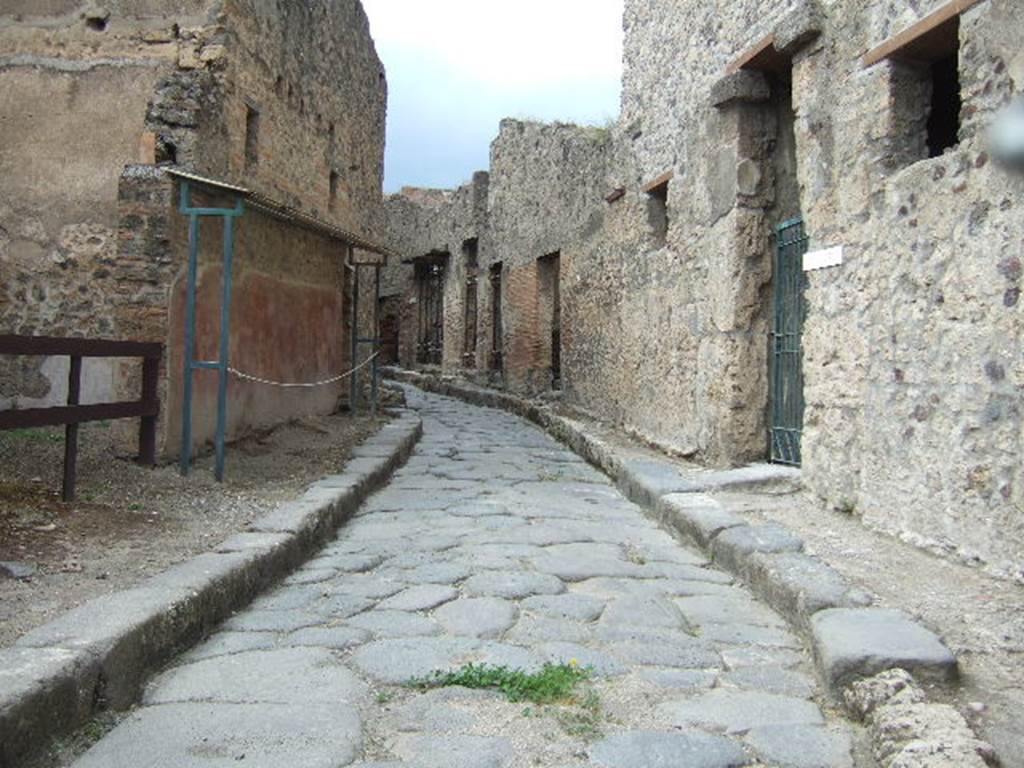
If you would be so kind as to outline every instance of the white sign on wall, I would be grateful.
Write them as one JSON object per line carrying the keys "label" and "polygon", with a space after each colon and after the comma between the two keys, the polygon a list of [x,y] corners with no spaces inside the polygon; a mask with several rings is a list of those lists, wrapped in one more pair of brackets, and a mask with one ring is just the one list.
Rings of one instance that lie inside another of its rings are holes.
{"label": "white sign on wall", "polygon": [[804,255],[803,266],[803,271],[809,271],[831,267],[838,266],[843,263],[843,245],[835,247],[809,252]]}

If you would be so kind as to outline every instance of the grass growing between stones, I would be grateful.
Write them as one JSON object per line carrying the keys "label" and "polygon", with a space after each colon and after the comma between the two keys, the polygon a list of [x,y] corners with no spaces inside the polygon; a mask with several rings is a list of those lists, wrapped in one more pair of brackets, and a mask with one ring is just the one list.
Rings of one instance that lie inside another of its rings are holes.
{"label": "grass growing between stones", "polygon": [[527,701],[537,704],[545,704],[568,701],[572,698],[576,685],[590,677],[590,670],[573,663],[556,665],[547,664],[538,672],[532,674],[501,666],[479,665],[471,663],[462,668],[451,672],[438,672],[429,677],[413,680],[410,685],[421,690],[454,686],[476,689],[497,689],[511,702],[522,702]]}

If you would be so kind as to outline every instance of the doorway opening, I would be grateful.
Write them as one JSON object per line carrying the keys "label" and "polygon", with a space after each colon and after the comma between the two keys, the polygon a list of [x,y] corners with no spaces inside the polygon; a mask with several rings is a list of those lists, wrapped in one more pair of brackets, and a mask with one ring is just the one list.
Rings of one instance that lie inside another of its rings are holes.
{"label": "doorway opening", "polygon": [[502,262],[491,265],[489,273],[491,301],[491,351],[490,370],[494,373],[501,374],[503,370],[503,336],[502,313]]}
{"label": "doorway opening", "polygon": [[462,246],[466,277],[465,292],[464,325],[463,364],[465,368],[475,368],[478,337],[478,256],[479,245],[476,237],[465,241]]}
{"label": "doorway opening", "polygon": [[540,316],[541,328],[541,344],[549,343],[549,364],[551,389],[561,389],[561,351],[560,252],[556,252],[539,259],[538,263]]}
{"label": "doorway opening", "polygon": [[416,360],[421,365],[442,365],[444,342],[444,284],[448,254],[432,254],[416,261],[415,268],[419,313]]}

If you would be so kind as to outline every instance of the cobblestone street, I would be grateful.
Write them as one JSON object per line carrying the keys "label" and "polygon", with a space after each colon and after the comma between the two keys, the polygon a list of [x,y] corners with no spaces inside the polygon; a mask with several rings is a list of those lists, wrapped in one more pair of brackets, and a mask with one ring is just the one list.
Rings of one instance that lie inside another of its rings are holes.
{"label": "cobblestone street", "polygon": [[[319,555],[152,682],[141,706],[74,764],[80,768],[131,766],[394,766],[430,768],[701,766],[853,766],[851,731],[822,708],[803,645],[778,616],[651,522],[598,472],[538,430],[513,416],[410,390],[410,404],[424,416],[424,437],[412,458]],[[594,670],[573,702],[548,707],[509,702],[495,692],[445,687],[422,693],[405,683],[471,662],[537,671],[546,662],[577,664]]]}

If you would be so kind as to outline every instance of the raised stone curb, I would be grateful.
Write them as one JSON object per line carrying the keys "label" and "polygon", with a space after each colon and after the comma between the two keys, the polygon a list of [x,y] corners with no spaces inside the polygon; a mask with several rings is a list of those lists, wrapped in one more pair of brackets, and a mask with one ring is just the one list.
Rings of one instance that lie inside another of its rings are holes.
{"label": "raised stone curb", "polygon": [[775,523],[753,525],[726,510],[709,494],[715,491],[756,488],[797,482],[799,475],[795,470],[765,464],[722,471],[687,471],[669,459],[631,456],[588,431],[584,426],[545,407],[505,393],[451,379],[388,368],[389,378],[478,405],[510,411],[537,424],[611,477],[630,500],[648,509],[657,519],[708,553],[716,565],[742,578],[758,596],[791,622],[813,649],[819,675],[837,702],[847,684],[890,668],[906,668],[933,682],[956,679],[956,659],[934,634],[904,614],[869,608],[871,597],[851,585],[832,567],[803,553],[804,542],[786,527]]}
{"label": "raised stone curb", "polygon": [[129,589],[95,599],[24,635],[12,647],[0,650],[0,767],[11,768],[54,737],[72,731],[103,710],[128,708],[137,701],[143,683],[163,664],[204,637],[210,630],[269,586],[308,559],[409,456],[423,432],[420,417],[408,410],[359,446],[341,474],[321,479],[296,502],[289,503],[251,524],[247,531],[230,537],[210,551],[183,562]]}

